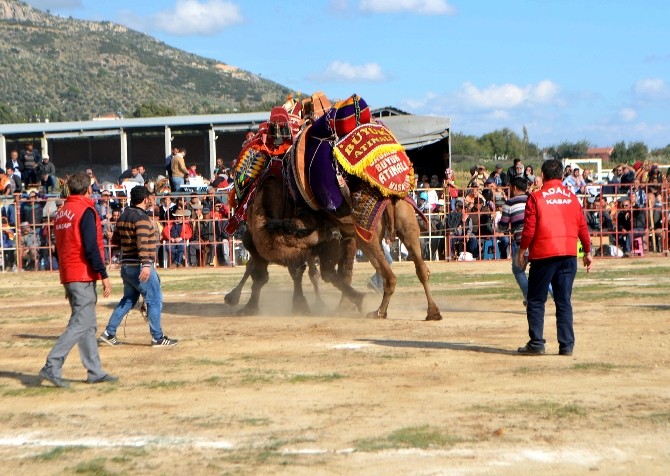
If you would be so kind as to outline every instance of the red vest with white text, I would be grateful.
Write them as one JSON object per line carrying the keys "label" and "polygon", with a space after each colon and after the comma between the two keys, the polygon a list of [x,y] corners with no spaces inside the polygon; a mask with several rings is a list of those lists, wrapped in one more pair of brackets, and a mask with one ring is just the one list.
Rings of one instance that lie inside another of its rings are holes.
{"label": "red vest with white text", "polygon": [[577,256],[577,243],[581,221],[584,220],[581,204],[578,197],[567,188],[563,186],[560,180],[546,181],[541,190],[532,193],[528,200],[534,200],[536,208],[536,227],[534,237],[528,254],[531,260],[560,256]]}
{"label": "red vest with white text", "polygon": [[90,264],[86,259],[80,228],[81,217],[88,208],[93,211],[96,221],[97,241],[101,256],[104,257],[100,218],[94,207],[93,201],[83,195],[72,195],[67,198],[63,207],[56,212],[54,223],[56,245],[59,263],[60,279],[62,284],[74,282],[89,282],[101,279],[100,274],[94,271]]}

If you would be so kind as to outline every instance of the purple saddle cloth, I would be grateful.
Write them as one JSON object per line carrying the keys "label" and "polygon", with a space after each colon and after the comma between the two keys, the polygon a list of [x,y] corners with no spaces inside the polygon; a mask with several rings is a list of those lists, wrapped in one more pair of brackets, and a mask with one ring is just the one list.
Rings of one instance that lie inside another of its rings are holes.
{"label": "purple saddle cloth", "polygon": [[314,122],[308,133],[305,148],[305,166],[307,181],[316,200],[321,208],[338,215],[349,213],[349,207],[341,192],[336,171],[337,166],[333,154],[333,135],[328,122],[328,117],[334,110],[330,110]]}

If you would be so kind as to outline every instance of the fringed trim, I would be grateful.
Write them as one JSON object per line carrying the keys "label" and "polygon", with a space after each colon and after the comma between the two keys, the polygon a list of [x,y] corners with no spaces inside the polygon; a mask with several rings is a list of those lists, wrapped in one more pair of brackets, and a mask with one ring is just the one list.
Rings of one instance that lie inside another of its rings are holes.
{"label": "fringed trim", "polygon": [[[380,186],[379,182],[376,181],[367,173],[366,168],[376,160],[392,154],[396,152],[404,150],[403,146],[399,144],[388,144],[376,147],[374,151],[369,153],[366,157],[354,165],[351,164],[338,149],[337,147],[333,147],[333,153],[338,163],[348,174],[353,175],[363,180],[376,188],[386,197],[404,197],[406,193],[400,194]],[[413,173],[410,171],[410,180],[413,180]]]}

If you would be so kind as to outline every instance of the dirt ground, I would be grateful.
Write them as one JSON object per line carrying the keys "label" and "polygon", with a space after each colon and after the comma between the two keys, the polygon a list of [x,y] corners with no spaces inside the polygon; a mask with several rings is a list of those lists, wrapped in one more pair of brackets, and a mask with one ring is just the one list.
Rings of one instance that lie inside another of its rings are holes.
{"label": "dirt ground", "polygon": [[[291,474],[531,475],[542,474],[666,474],[670,473],[670,330],[668,295],[670,262],[667,258],[599,260],[588,275],[580,268],[573,294],[577,341],[573,357],[559,357],[553,314],[546,321],[547,355],[536,357],[517,356],[515,349],[527,341],[525,311],[508,262],[431,263],[432,289],[445,319],[425,323],[425,298],[408,262],[392,265],[400,280],[386,320],[365,319],[352,309],[336,310],[340,295],[326,283],[320,286],[326,303],[308,316],[291,316],[291,285],[285,268],[271,267],[271,280],[262,296],[260,316],[239,317],[222,300],[242,273],[243,269],[160,270],[165,294],[163,329],[168,336],[180,339],[178,347],[151,349],[148,328],[138,311],[133,310],[117,334],[123,346],[100,346],[104,368],[121,379],[115,384],[88,385],[75,348],[66,362],[63,376],[71,382],[71,389],[57,389],[37,377],[45,357],[66,324],[70,311],[55,273],[5,273],[0,275],[1,322],[0,363],[0,466],[3,474]],[[98,302],[99,331],[103,328],[122,291],[118,273],[113,271],[113,295]],[[372,270],[368,263],[357,263],[354,284],[363,290]],[[371,291],[366,300],[366,312],[374,309],[380,298]],[[305,279],[306,299],[314,304],[314,291]]]}

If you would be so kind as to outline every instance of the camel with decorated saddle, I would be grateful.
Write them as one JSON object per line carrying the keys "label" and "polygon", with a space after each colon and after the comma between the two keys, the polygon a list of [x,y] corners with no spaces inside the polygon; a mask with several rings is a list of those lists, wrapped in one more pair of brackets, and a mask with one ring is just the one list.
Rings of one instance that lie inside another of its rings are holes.
{"label": "camel with decorated saddle", "polygon": [[[343,239],[336,225],[324,220],[318,211],[297,204],[287,187],[285,175],[287,153],[292,146],[295,136],[308,114],[314,114],[314,104],[319,102],[315,96],[308,104],[290,99],[281,107],[273,108],[269,121],[260,125],[258,132],[248,137],[233,166],[233,184],[229,201],[236,209],[226,228],[227,233],[232,234],[242,222],[246,222],[246,229],[241,240],[251,256],[246,265],[245,273],[238,285],[225,296],[225,302],[230,305],[238,305],[241,291],[247,279],[252,278],[251,296],[239,313],[247,315],[257,313],[261,289],[269,279],[268,266],[270,262],[287,266],[294,283],[293,308],[294,313],[309,313],[309,307],[302,291],[302,278],[307,265],[310,270],[309,274],[317,294],[317,301],[321,303],[318,290],[318,274],[326,281],[332,283],[361,311],[364,294],[353,289],[350,284],[356,245],[352,239]],[[315,263],[318,258],[320,268],[318,273]]]}
{"label": "camel with decorated saddle", "polygon": [[355,238],[358,247],[384,279],[384,291],[381,304],[371,316],[386,319],[388,306],[397,281],[383,254],[380,241],[386,236],[393,238],[398,237],[408,250],[428,303],[426,320],[438,320],[442,318],[429,287],[429,270],[421,256],[419,235],[420,231],[416,215],[425,220],[409,195],[413,182],[413,167],[405,151],[387,127],[373,119],[365,101],[357,94],[337,103],[320,117],[301,131],[295,142],[289,162],[289,185],[299,204],[303,201],[310,208],[323,212],[327,220],[337,225],[343,236]]}
{"label": "camel with decorated saddle", "polygon": [[[440,320],[442,316],[429,288],[429,270],[421,257],[417,213],[424,219],[409,195],[413,181],[413,168],[403,148],[384,125],[374,120],[365,101],[356,94],[324,110],[321,115],[314,114],[301,127],[293,143],[283,151],[280,177],[278,161],[272,190],[263,190],[266,201],[248,200],[245,205],[262,219],[253,220],[248,232],[255,243],[282,238],[291,241],[290,245],[312,249],[330,239],[333,225],[341,236],[340,256],[335,261],[340,264],[339,277],[346,276],[353,267],[352,242],[365,254],[384,280],[383,298],[373,317],[386,319],[388,306],[397,281],[383,254],[381,242],[384,236],[399,237],[407,249],[425,293],[428,305],[426,320]],[[267,280],[267,266],[260,262],[259,270],[249,272],[253,280],[252,300],[256,284],[255,271],[260,275],[258,293]],[[347,280],[333,282],[346,296],[357,296]],[[289,196],[295,216],[278,211]],[[320,104],[328,103],[321,98]]]}

